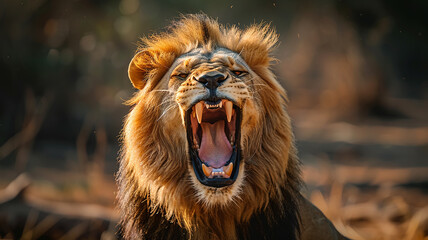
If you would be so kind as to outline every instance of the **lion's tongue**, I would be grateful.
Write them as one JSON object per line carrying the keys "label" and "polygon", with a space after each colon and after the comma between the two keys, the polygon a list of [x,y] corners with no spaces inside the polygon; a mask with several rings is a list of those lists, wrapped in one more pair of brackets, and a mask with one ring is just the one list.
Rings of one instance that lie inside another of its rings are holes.
{"label": "lion's tongue", "polygon": [[225,165],[230,158],[232,153],[232,147],[228,140],[224,131],[224,121],[218,121],[212,124],[205,122],[201,122],[202,134],[202,138],[201,145],[199,149],[199,156],[202,161],[210,166],[215,168],[219,168]]}

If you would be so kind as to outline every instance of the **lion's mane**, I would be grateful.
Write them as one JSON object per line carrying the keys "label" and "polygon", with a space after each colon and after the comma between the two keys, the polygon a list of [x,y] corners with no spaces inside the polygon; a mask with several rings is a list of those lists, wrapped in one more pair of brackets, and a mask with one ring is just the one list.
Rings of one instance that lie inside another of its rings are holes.
{"label": "lion's mane", "polygon": [[[172,238],[197,239],[238,239],[246,238],[263,239],[266,233],[285,232],[284,239],[295,239],[299,228],[298,201],[301,182],[299,161],[296,154],[289,116],[286,111],[286,94],[269,68],[274,60],[270,54],[277,41],[277,35],[266,25],[260,24],[241,30],[234,26],[226,27],[202,14],[184,16],[173,24],[163,33],[143,39],[129,67],[129,75],[134,86],[140,90],[128,103],[134,107],[126,119],[122,136],[122,149],[119,161],[120,167],[117,177],[119,187],[118,200],[121,213],[122,234],[127,238],[166,239]],[[187,150],[188,148],[183,128],[179,111],[169,92],[164,89],[167,84],[163,77],[176,58],[198,47],[209,49],[222,47],[240,54],[247,64],[264,82],[254,85],[261,118],[254,121],[257,125],[248,130],[241,143],[243,151],[242,163],[245,167],[242,186],[237,196],[225,204],[209,204],[199,199],[197,189],[191,179],[191,168]]]}

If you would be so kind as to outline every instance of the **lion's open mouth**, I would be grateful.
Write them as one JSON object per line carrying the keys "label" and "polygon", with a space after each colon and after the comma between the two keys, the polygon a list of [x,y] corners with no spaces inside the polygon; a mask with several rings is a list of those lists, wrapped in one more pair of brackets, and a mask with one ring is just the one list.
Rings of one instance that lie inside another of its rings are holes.
{"label": "lion's open mouth", "polygon": [[187,137],[190,149],[190,156],[196,176],[202,184],[213,187],[222,187],[233,184],[239,172],[240,149],[239,145],[240,135],[241,109],[225,98],[216,102],[202,101],[198,102],[189,109],[186,114],[186,123]]}

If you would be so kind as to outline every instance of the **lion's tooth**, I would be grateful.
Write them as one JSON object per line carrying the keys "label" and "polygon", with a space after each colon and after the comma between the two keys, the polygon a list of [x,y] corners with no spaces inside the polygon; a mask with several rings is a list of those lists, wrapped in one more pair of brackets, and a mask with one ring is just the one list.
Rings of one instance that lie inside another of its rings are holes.
{"label": "lion's tooth", "polygon": [[219,108],[222,108],[222,101],[220,101],[219,105],[218,103]]}
{"label": "lion's tooth", "polygon": [[212,172],[212,168],[211,167],[207,167],[206,165],[202,163],[202,168],[204,173],[206,177],[209,177],[210,176]]}
{"label": "lion's tooth", "polygon": [[231,163],[228,165],[223,167],[223,170],[225,174],[229,177],[230,177],[233,169],[233,163]]}
{"label": "lion's tooth", "polygon": [[232,117],[232,115],[233,103],[230,101],[226,101],[225,105],[225,109],[227,117],[227,121],[230,122]]}
{"label": "lion's tooth", "polygon": [[199,124],[200,124],[202,120],[203,108],[203,104],[204,103],[200,102],[196,104],[195,107],[197,119]]}

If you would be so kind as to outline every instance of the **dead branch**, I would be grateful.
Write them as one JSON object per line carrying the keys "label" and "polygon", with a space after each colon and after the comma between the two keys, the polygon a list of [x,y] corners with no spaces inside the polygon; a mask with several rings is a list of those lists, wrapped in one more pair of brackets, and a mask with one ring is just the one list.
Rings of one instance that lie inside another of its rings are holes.
{"label": "dead branch", "polygon": [[[26,190],[30,187],[31,180],[25,173],[21,174],[7,186],[4,190],[0,191],[0,206],[4,204],[10,203],[17,199],[21,199],[23,203],[41,212],[45,212],[52,215],[59,215],[64,217],[98,219],[109,221],[116,221],[118,217],[116,211],[113,209],[94,204],[74,203],[69,203],[50,201],[45,200],[28,194]],[[13,212],[13,209],[9,210]]]}
{"label": "dead branch", "polygon": [[21,197],[25,190],[29,187],[31,182],[28,176],[24,173],[22,174],[21,174],[7,186],[4,190],[0,191],[0,205],[7,202],[11,201],[14,199]]}

